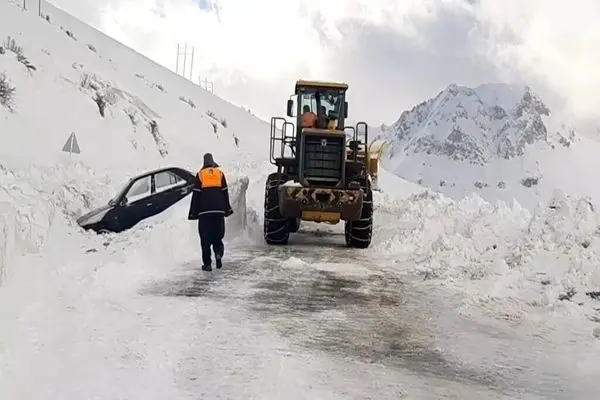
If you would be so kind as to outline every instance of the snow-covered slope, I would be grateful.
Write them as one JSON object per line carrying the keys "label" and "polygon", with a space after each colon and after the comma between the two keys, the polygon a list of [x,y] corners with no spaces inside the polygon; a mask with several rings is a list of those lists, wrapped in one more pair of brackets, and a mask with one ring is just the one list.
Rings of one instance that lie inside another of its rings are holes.
{"label": "snow-covered slope", "polygon": [[[2,2],[0,8],[2,19],[0,69],[5,87],[15,89],[0,110],[0,202],[3,211],[0,215],[1,272],[14,254],[41,249],[50,226],[57,215],[63,216],[71,226],[75,217],[109,200],[128,177],[143,171],[174,164],[194,171],[201,166],[203,152],[213,152],[217,162],[225,163],[234,187],[239,169],[256,159],[268,161],[268,125],[245,111],[218,98],[87,26],[48,4],[43,8],[49,19],[39,19],[33,10],[24,13],[18,5]],[[61,150],[71,133],[75,134],[82,153],[70,155]]]}
{"label": "snow-covered slope", "polygon": [[600,149],[599,143],[575,134],[567,122],[554,115],[539,97],[527,87],[502,84],[486,84],[473,89],[451,84],[435,97],[415,106],[412,110],[403,112],[399,120],[390,126],[382,126],[375,135],[388,139],[391,144],[384,165],[400,176],[446,194],[458,200],[474,191],[489,201],[503,200],[509,202],[514,199],[527,208],[533,208],[540,199],[548,200],[556,188],[578,195],[600,196],[600,189],[588,183],[600,163],[595,155]]}

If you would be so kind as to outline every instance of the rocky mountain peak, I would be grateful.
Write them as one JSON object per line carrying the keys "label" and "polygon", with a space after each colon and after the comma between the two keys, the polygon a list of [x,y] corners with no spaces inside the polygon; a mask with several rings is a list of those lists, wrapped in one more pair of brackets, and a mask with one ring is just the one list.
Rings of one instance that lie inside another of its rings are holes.
{"label": "rocky mountain peak", "polygon": [[451,84],[434,97],[427,100],[402,113],[399,119],[392,125],[381,129],[381,135],[391,142],[390,157],[397,153],[412,154],[423,153],[448,157],[454,160],[482,164],[499,157],[507,159],[523,155],[528,145],[538,142],[553,146],[557,144],[569,146],[574,139],[574,131],[562,125],[557,129],[548,128],[551,111],[541,98],[528,87],[504,84],[486,84],[473,88]]}

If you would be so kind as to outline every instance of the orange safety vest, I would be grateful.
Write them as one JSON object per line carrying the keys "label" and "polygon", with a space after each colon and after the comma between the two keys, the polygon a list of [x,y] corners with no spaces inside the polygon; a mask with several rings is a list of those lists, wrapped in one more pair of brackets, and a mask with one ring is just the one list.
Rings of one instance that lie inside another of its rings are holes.
{"label": "orange safety vest", "polygon": [[302,123],[303,127],[313,127],[316,121],[317,121],[317,117],[314,113],[310,112],[306,112],[302,114]]}
{"label": "orange safety vest", "polygon": [[222,187],[222,183],[223,173],[219,168],[215,167],[208,168],[202,169],[198,172],[198,176],[200,183],[201,189],[207,188]]}

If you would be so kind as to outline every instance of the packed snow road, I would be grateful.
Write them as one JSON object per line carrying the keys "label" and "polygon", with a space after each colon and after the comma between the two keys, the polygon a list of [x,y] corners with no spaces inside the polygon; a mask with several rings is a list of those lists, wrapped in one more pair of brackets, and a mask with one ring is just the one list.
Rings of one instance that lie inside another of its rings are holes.
{"label": "packed snow road", "polygon": [[[201,339],[195,345],[183,368],[189,394],[206,391],[207,382],[218,382],[220,398],[235,398],[241,389],[252,392],[258,398],[317,398],[326,399],[357,398],[397,399],[402,397],[423,399],[468,398],[488,399],[505,398],[584,398],[592,389],[581,382],[571,385],[569,376],[562,376],[543,342],[523,339],[509,329],[466,320],[457,314],[452,299],[433,295],[408,276],[403,276],[385,269],[368,258],[344,247],[342,233],[332,237],[311,230],[298,233],[291,247],[241,246],[232,249],[224,270],[206,273],[199,270],[199,259],[181,265],[171,277],[145,286],[139,293],[145,296],[185,298],[187,302],[212,306],[198,321]],[[288,343],[284,348],[269,349],[279,354],[264,366],[265,343],[258,338],[270,338],[274,333]],[[208,347],[213,364],[204,364]],[[223,320],[210,322],[216,312]],[[261,383],[251,390],[249,380]],[[240,331],[231,328],[231,324],[240,326]],[[298,376],[299,368],[308,371]],[[277,383],[282,378],[293,382]]]}

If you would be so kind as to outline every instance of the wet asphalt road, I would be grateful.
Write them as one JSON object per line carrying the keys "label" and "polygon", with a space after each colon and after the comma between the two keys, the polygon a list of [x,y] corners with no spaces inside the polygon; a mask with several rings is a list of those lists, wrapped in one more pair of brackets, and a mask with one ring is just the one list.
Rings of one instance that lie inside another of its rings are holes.
{"label": "wet asphalt road", "polygon": [[[155,296],[174,296],[192,299],[207,298],[229,304],[241,304],[258,318],[269,322],[282,337],[298,348],[326,354],[335,359],[350,363],[381,365],[392,373],[397,371],[473,389],[474,398],[531,399],[563,399],[584,398],[561,383],[561,378],[527,365],[529,357],[513,360],[506,350],[515,349],[515,358],[520,350],[509,343],[498,347],[496,358],[482,363],[467,363],[446,349],[439,336],[444,334],[439,321],[449,321],[445,329],[455,331],[468,324],[455,313],[452,304],[444,304],[408,277],[385,271],[359,251],[348,249],[343,245],[343,236],[328,238],[325,245],[320,235],[300,233],[294,244],[284,247],[266,247],[229,248],[224,268],[208,273],[200,270],[198,260],[182,265],[182,270],[195,271],[144,287],[140,294]],[[501,335],[494,331],[480,334],[488,340],[502,342]],[[447,396],[413,397],[407,398],[463,398],[449,391]],[[464,341],[470,340],[466,332]]]}

